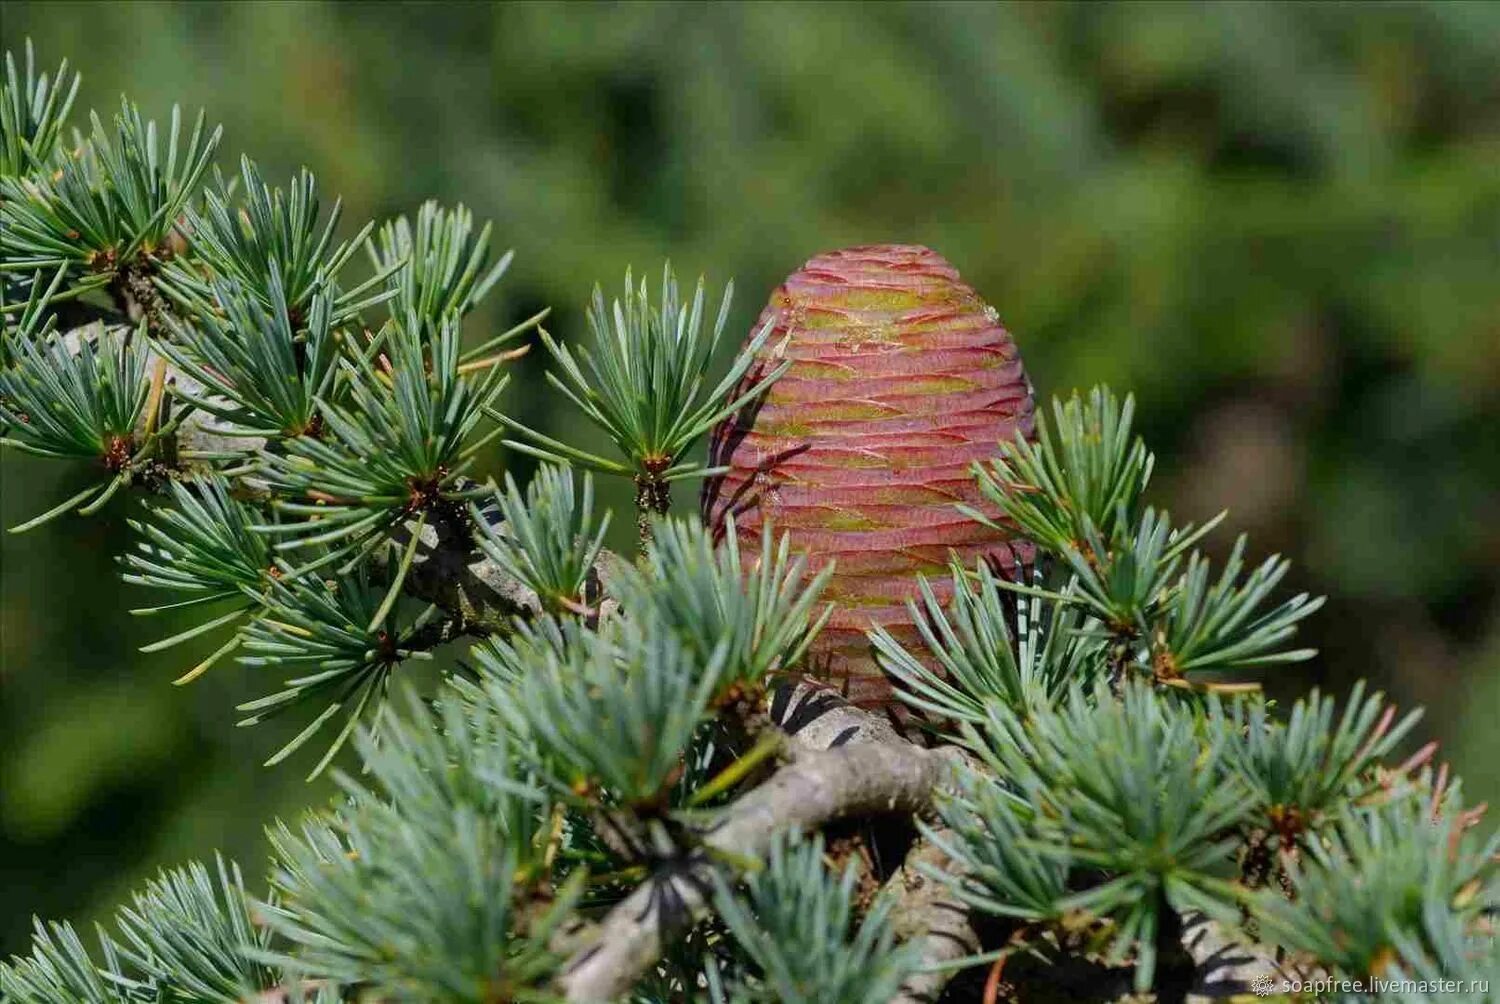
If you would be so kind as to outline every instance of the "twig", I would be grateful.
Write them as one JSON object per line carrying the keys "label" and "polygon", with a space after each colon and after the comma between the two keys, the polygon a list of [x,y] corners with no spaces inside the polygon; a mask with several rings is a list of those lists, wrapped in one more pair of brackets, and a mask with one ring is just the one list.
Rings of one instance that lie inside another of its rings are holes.
{"label": "twig", "polygon": [[144,320],[152,337],[165,337],[167,330],[166,318],[170,309],[165,299],[155,285],[153,277],[157,267],[153,259],[146,259],[121,266],[109,286],[109,290],[121,312],[134,321]]}
{"label": "twig", "polygon": [[[545,608],[535,593],[479,550],[464,516],[434,519],[420,529],[420,539],[405,584],[406,594],[434,604],[464,624],[469,634],[505,633],[511,629],[514,618],[535,616]],[[617,605],[610,597],[610,584],[622,559],[604,549],[596,561],[586,591],[592,602],[596,617],[610,617]],[[397,534],[396,543],[405,544],[410,538]],[[415,520],[405,532],[415,530]]]}
{"label": "twig", "polygon": [[983,1004],[996,1004],[1002,975],[1007,956],[1002,955],[995,959],[985,983],[983,993]]}
{"label": "twig", "polygon": [[665,515],[671,511],[671,485],[652,472],[635,475],[634,481],[636,489],[635,498],[639,544],[643,554],[650,546],[653,538],[652,522],[654,518]]}

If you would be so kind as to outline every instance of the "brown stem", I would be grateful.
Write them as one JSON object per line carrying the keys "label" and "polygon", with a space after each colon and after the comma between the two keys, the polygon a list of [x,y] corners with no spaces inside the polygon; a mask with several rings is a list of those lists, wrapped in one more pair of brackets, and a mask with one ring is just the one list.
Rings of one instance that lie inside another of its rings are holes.
{"label": "brown stem", "polygon": [[1154,982],[1154,990],[1158,1004],[1184,1004],[1195,980],[1195,966],[1183,943],[1185,926],[1179,914],[1167,901],[1165,895],[1161,895],[1159,905],[1159,923],[1156,938],[1157,965]]}
{"label": "brown stem", "polygon": [[1007,956],[1003,955],[995,959],[986,980],[983,991],[982,1004],[996,1004],[1001,986],[1001,980]]}
{"label": "brown stem", "polygon": [[649,471],[635,476],[636,493],[635,499],[640,547],[642,554],[648,549],[653,540],[652,521],[654,517],[669,514],[671,506],[671,494],[670,483],[661,479],[657,473]]}
{"label": "brown stem", "polygon": [[145,258],[121,266],[109,288],[118,306],[133,321],[144,319],[149,333],[154,337],[165,337],[167,333],[167,317],[170,312],[168,304],[155,285],[152,278],[156,270],[153,259]]}

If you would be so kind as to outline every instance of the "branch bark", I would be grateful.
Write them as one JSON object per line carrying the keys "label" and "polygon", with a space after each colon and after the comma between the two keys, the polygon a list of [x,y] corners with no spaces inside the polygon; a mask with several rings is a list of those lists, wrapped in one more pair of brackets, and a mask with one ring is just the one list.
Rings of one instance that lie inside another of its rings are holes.
{"label": "branch bark", "polygon": [[[931,969],[980,952],[982,941],[972,922],[969,908],[953,894],[951,887],[928,874],[929,869],[955,874],[958,866],[935,843],[920,837],[886,885],[885,893],[896,898],[892,915],[897,936],[903,941],[918,941],[922,944],[919,968],[908,978],[892,1004],[934,1004],[955,972],[952,968]],[[946,836],[948,831],[939,830],[940,836]]]}
{"label": "branch bark", "polygon": [[[421,540],[403,589],[411,596],[435,604],[466,627],[466,632],[473,634],[503,633],[510,630],[513,617],[538,615],[543,608],[535,592],[517,580],[475,546],[470,528],[460,520],[434,520],[422,529]],[[610,588],[623,559],[604,549],[596,560],[587,588],[587,599],[599,617],[609,616],[615,607]],[[494,511],[486,508],[484,514],[488,519]],[[396,541],[403,544],[408,536]]]}
{"label": "branch bark", "polygon": [[[957,759],[946,751],[922,749],[899,739],[884,742],[875,729],[830,748],[803,752],[764,783],[731,805],[703,839],[703,851],[682,869],[653,876],[613,909],[592,933],[592,941],[569,960],[559,981],[570,1002],[603,1002],[622,994],[660,958],[666,946],[708,911],[713,851],[740,857],[764,855],[775,837],[792,829],[813,830],[838,819],[885,814],[914,814],[929,810],[934,793],[948,777]],[[804,736],[796,744],[805,751],[811,736]]]}
{"label": "branch bark", "polygon": [[1183,917],[1183,947],[1193,961],[1196,973],[1193,989],[1186,1000],[1193,1004],[1254,993],[1257,985],[1267,981],[1278,987],[1284,978],[1309,978],[1309,974],[1302,973],[1279,960],[1275,949],[1265,945],[1247,943],[1229,936],[1220,925],[1201,914],[1189,913]]}
{"label": "branch bark", "polygon": [[766,711],[771,723],[792,738],[795,747],[806,750],[825,750],[849,744],[882,743],[910,745],[888,720],[851,704],[832,688],[811,680],[803,679],[783,684],[773,692]]}

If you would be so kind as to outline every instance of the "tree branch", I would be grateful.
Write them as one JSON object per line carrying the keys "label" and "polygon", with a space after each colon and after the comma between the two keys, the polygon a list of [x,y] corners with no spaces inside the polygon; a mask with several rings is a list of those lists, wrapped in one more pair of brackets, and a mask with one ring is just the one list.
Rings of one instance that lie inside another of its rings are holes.
{"label": "tree branch", "polygon": [[716,825],[703,836],[703,851],[679,869],[655,875],[610,911],[593,933],[593,941],[568,960],[559,981],[570,1002],[608,1001],[625,991],[660,958],[667,944],[707,912],[710,898],[712,855],[716,851],[739,858],[764,855],[777,835],[794,829],[813,830],[838,819],[883,814],[913,814],[929,810],[934,793],[948,776],[956,760],[944,750],[925,750],[900,740],[893,742],[873,741],[846,741],[837,748],[807,751],[724,811]]}
{"label": "tree branch", "polygon": [[[931,969],[980,952],[981,940],[971,921],[969,908],[955,895],[949,885],[932,877],[928,871],[954,872],[957,866],[938,845],[920,837],[886,885],[885,894],[896,898],[892,916],[896,934],[903,941],[918,941],[922,944],[919,967],[905,982],[899,995],[891,1004],[934,1004],[957,969],[951,968]],[[939,830],[940,837],[948,837],[948,830]]]}
{"label": "tree branch", "polygon": [[891,743],[907,745],[906,741],[887,719],[851,704],[829,686],[807,679],[800,679],[782,685],[774,690],[766,710],[770,721],[794,740],[794,746],[806,750],[825,750],[853,743]]}
{"label": "tree branch", "polygon": [[[477,548],[466,517],[432,520],[422,529],[420,542],[403,588],[408,595],[435,604],[460,622],[471,635],[509,632],[513,618],[539,615],[544,608],[536,594]],[[607,616],[617,607],[609,589],[623,560],[608,550],[602,550],[593,567],[586,589],[589,605],[601,616]],[[400,546],[410,539],[403,534],[395,540]],[[490,518],[494,510],[485,509],[484,516]]]}
{"label": "tree branch", "polygon": [[1309,978],[1309,974],[1301,973],[1277,959],[1275,949],[1261,944],[1252,944],[1233,938],[1218,924],[1198,912],[1183,915],[1183,947],[1192,959],[1196,972],[1193,988],[1188,998],[1189,1003],[1240,996],[1253,992],[1257,981],[1272,980],[1278,988],[1282,978]]}

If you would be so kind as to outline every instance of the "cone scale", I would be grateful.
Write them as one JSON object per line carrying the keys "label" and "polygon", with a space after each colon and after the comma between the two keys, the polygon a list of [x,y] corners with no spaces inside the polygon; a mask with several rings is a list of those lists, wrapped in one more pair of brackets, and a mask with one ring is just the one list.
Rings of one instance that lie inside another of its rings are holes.
{"label": "cone scale", "polygon": [[704,520],[722,531],[731,512],[742,544],[755,547],[766,522],[808,555],[813,572],[834,561],[835,573],[823,597],[837,605],[811,656],[809,674],[843,689],[855,702],[874,707],[890,703],[891,689],[877,667],[865,632],[878,623],[917,654],[924,651],[905,601],[918,595],[917,574],[925,574],[945,604],[952,594],[947,565],[953,552],[971,569],[982,558],[1007,577],[1033,561],[1034,549],[1012,531],[991,529],[956,511],[961,501],[1000,520],[1000,513],[979,494],[970,465],[993,456],[999,443],[1033,431],[1033,400],[1018,350],[994,312],[941,256],[920,245],[871,245],[830,252],[811,259],[775,290],[753,330],[772,324],[760,362],[771,366],[780,355],[793,363],[758,405],[726,420],[712,436],[710,463],[730,470],[704,484]]}

